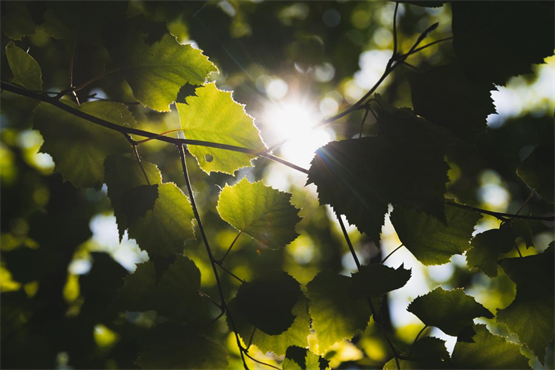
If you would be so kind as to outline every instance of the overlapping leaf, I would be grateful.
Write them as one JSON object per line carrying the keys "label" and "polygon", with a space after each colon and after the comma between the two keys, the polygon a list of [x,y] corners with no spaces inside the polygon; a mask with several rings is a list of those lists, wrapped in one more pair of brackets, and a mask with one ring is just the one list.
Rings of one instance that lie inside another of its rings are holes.
{"label": "overlapping leaf", "polygon": [[290,346],[287,350],[284,361],[282,367],[283,370],[324,370],[329,368],[329,361],[313,353],[306,349],[295,346]]}
{"label": "overlapping leaf", "polygon": [[37,27],[37,26],[33,19],[25,2],[6,2],[2,4],[6,10],[6,14],[3,15],[1,19],[2,27],[2,32],[12,40],[20,40],[24,37],[34,35]]}
{"label": "overlapping leaf", "polygon": [[400,239],[404,245],[419,261],[426,265],[446,264],[454,254],[461,254],[470,248],[469,241],[471,239],[475,224],[481,217],[477,212],[453,206],[446,206],[445,211],[446,223],[443,223],[436,218],[413,210],[408,210],[402,207],[395,207],[391,217],[391,221]]}
{"label": "overlapping leaf", "polygon": [[553,154],[555,151],[555,147],[554,143],[555,139],[554,125],[552,123],[546,125],[542,131],[537,145],[532,152],[522,163],[517,170],[518,175],[528,186],[532,188],[546,200],[552,203],[555,203],[555,160]]}
{"label": "overlapping leaf", "polygon": [[283,247],[295,240],[298,235],[295,230],[295,226],[301,219],[298,215],[298,210],[290,203],[291,195],[266,186],[261,182],[251,183],[245,178],[233,186],[225,186],[220,195],[217,208],[222,219],[237,229],[247,234],[271,248],[275,249]]}
{"label": "overlapping leaf", "polygon": [[[445,346],[445,342],[440,339],[432,337],[427,337],[419,340],[410,348],[403,353],[402,354],[403,358],[399,360],[400,368],[408,370],[411,369],[446,369],[451,368],[451,363],[449,354]],[[397,370],[398,368],[395,359],[392,359],[384,365],[384,370]]]}
{"label": "overlapping leaf", "polygon": [[476,302],[474,298],[466,295],[462,289],[444,290],[439,287],[427,294],[417,298],[408,306],[407,310],[417,316],[425,325],[438,327],[447,334],[455,336],[459,335],[462,331],[472,326],[474,317],[482,317],[493,318],[493,314],[480,304]]}
{"label": "overlapping leaf", "polygon": [[396,269],[380,264],[373,264],[366,266],[361,266],[360,271],[352,275],[352,281],[349,289],[349,293],[353,299],[358,299],[368,297],[378,297],[391,291],[401,288],[407,283],[411,276],[411,270],[404,269],[402,265]]}
{"label": "overlapping leaf", "polygon": [[453,18],[452,25],[454,37],[453,45],[463,70],[473,81],[504,85],[510,77],[531,72],[531,64],[543,63],[544,58],[553,54],[554,36],[552,31],[554,25],[553,12],[553,2],[520,2],[500,1],[498,2],[452,2],[452,8]]}
{"label": "overlapping leaf", "polygon": [[239,289],[236,297],[237,303],[237,307],[242,313],[248,322],[267,334],[272,335],[277,335],[283,333],[293,324],[295,317],[292,313],[292,310],[302,296],[299,283],[292,277],[283,271],[273,271],[258,278],[251,282],[243,283]]}
{"label": "overlapping leaf", "polygon": [[204,302],[199,294],[200,282],[200,272],[194,262],[184,256],[176,256],[175,261],[166,269],[157,284],[154,262],[146,262],[138,265],[136,271],[125,279],[125,284],[119,293],[114,305],[114,309],[129,311],[143,311],[155,310],[161,316],[182,322],[190,322],[205,314]]}
{"label": "overlapping leaf", "polygon": [[8,62],[16,83],[19,83],[27,89],[42,91],[42,71],[37,61],[29,54],[22,49],[16,46],[13,42],[9,42],[6,48],[6,54]]}
{"label": "overlapping leaf", "polygon": [[502,337],[490,333],[487,329],[485,325],[474,325],[473,328],[476,334],[472,338],[473,342],[458,341],[454,348],[452,360],[455,369],[529,369],[528,359],[521,354],[519,345],[508,342]]}
{"label": "overlapping leaf", "polygon": [[[180,189],[174,183],[165,183],[158,185],[144,185],[133,189],[132,195],[127,197],[128,210],[124,210],[129,221],[129,236],[137,241],[142,250],[146,250],[152,258],[154,256],[167,257],[174,254],[183,252],[185,241],[195,237],[192,223],[194,216],[190,202]],[[132,215],[135,219],[129,220]],[[157,190],[158,196],[154,196]]]}
{"label": "overlapping leaf", "polygon": [[460,69],[459,64],[451,64],[435,68],[425,73],[406,73],[411,89],[412,102],[415,112],[432,122],[447,128],[461,139],[471,143],[475,141],[477,135],[486,129],[486,117],[496,111],[490,93],[495,87],[491,84],[477,84],[470,82]]}
{"label": "overlapping leaf", "polygon": [[[206,141],[215,143],[231,145],[254,150],[260,150],[266,148],[261,139],[259,131],[254,124],[253,118],[246,113],[244,106],[234,101],[230,92],[219,90],[214,83],[210,83],[196,90],[196,96],[189,96],[186,100],[187,104],[177,104],[180,120],[180,124],[186,139]],[[200,166],[206,173],[221,172],[233,175],[235,171],[241,168],[253,166],[251,162],[255,156],[239,152],[201,146],[189,146],[189,151],[197,160]]]}
{"label": "overlapping leaf", "polygon": [[484,272],[488,277],[496,277],[498,273],[498,266],[497,262],[503,253],[509,252],[514,246],[514,238],[511,237],[511,233],[508,224],[505,224],[498,229],[494,229],[486,231],[475,236],[472,240],[471,244],[472,248],[467,252],[466,257],[468,266],[470,269],[477,268]]}
{"label": "overlapping leaf", "polygon": [[176,100],[179,91],[184,84],[202,85],[211,72],[217,72],[217,68],[203,55],[201,50],[194,48],[190,45],[180,45],[172,35],[166,34],[158,41],[150,45],[145,41],[140,32],[137,34],[136,30],[128,30],[127,35],[122,35],[120,42],[108,42],[107,47],[110,54],[120,69],[130,86],[136,99],[143,105],[158,111],[170,111],[169,105]]}
{"label": "overlapping leaf", "polygon": [[[94,187],[99,189],[104,181],[104,162],[107,157],[113,154],[130,153],[131,147],[122,134],[94,124],[46,103],[41,103],[36,109],[34,115],[34,128],[40,131],[44,139],[44,143],[40,150],[51,155],[56,165],[56,170],[60,172],[65,180],[78,187]],[[83,104],[79,107],[67,101],[68,105],[83,112],[121,126],[134,125],[136,120],[124,104],[102,101],[96,101]]]}
{"label": "overlapping leaf", "polygon": [[554,273],[554,247],[552,242],[549,248],[542,254],[518,258],[503,259],[499,262],[505,273],[517,284],[517,294],[515,299],[508,307],[497,311],[497,321],[506,324],[509,330],[517,335],[520,341],[533,351],[543,364],[547,346],[553,339],[555,324],[554,308],[555,304],[554,293],[555,288],[553,279]]}
{"label": "overlapping leaf", "polygon": [[353,299],[349,294],[349,288],[351,284],[351,278],[333,273],[327,270],[319,273],[307,286],[307,294],[309,301],[309,310],[312,320],[312,327],[316,332],[318,340],[319,352],[324,354],[335,343],[345,339],[351,339],[357,332],[362,331],[366,328],[371,312],[367,299]]}

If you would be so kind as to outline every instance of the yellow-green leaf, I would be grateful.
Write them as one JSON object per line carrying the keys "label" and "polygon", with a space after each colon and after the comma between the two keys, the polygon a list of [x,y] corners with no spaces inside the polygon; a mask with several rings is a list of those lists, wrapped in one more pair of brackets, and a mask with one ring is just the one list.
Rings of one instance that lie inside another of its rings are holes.
{"label": "yellow-green leaf", "polygon": [[42,71],[37,61],[29,54],[22,49],[16,46],[14,42],[9,42],[6,48],[6,54],[9,65],[13,75],[18,83],[19,83],[29,90],[42,90]]}

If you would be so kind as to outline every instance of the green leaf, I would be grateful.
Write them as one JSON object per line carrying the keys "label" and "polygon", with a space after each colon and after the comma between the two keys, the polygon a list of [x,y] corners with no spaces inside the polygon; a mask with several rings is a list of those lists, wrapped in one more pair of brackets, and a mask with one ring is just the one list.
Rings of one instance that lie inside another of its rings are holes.
{"label": "green leaf", "polygon": [[[82,119],[46,103],[40,103],[34,114],[34,128],[40,131],[44,139],[41,151],[50,154],[53,158],[56,165],[56,170],[60,172],[65,180],[78,187],[94,187],[99,189],[104,181],[104,162],[107,157],[113,154],[122,154],[130,152],[131,147],[122,134]],[[102,101],[83,103],[79,108],[70,102],[64,102],[72,107],[88,114],[122,126],[135,124],[134,117],[124,104]]]}
{"label": "green leaf", "polygon": [[522,163],[517,169],[517,174],[528,186],[532,188],[548,202],[555,203],[555,160],[553,154],[555,152],[554,143],[555,139],[554,124],[552,123],[546,125],[542,131],[537,145],[532,152]]}
{"label": "green leaf", "polygon": [[1,20],[2,27],[1,25],[2,32],[12,40],[20,40],[24,37],[34,35],[37,27],[29,11],[25,2],[5,2],[2,7],[7,11],[2,17]]}
{"label": "green leaf", "polygon": [[471,143],[475,141],[478,134],[486,129],[486,119],[489,114],[496,112],[490,92],[495,87],[491,84],[475,84],[469,81],[460,69],[459,64],[451,64],[435,68],[425,73],[406,73],[411,90],[412,101],[415,113],[424,117],[430,121],[448,129],[464,141]]}
{"label": "green leaf", "polygon": [[164,257],[183,252],[185,240],[195,239],[192,221],[194,217],[191,204],[188,199],[174,183],[164,183],[159,185],[141,186],[134,196],[135,202],[147,202],[141,207],[144,211],[152,204],[149,195],[150,189],[158,189],[158,195],[152,209],[146,211],[144,215],[129,224],[129,236],[137,241],[142,250],[146,250],[152,258],[155,255]]}
{"label": "green leaf", "polygon": [[553,54],[554,37],[553,32],[553,2],[520,2],[500,1],[498,2],[452,2],[452,9],[453,16],[452,27],[454,36],[453,45],[463,70],[473,81],[504,85],[510,77],[531,72],[531,64],[544,63],[544,58]]}
{"label": "green leaf", "polygon": [[391,291],[401,288],[407,283],[411,276],[411,270],[404,269],[402,265],[396,269],[380,264],[373,264],[366,266],[361,266],[360,271],[352,275],[352,282],[349,289],[349,293],[353,299],[358,299],[368,297],[378,297]]}
{"label": "green leaf", "polygon": [[222,219],[234,227],[273,249],[281,248],[295,240],[298,235],[295,230],[295,226],[301,219],[298,215],[299,210],[290,203],[291,195],[266,186],[261,181],[251,183],[245,178],[233,186],[226,185],[220,194],[217,209]]}
{"label": "green leaf", "polygon": [[[413,346],[402,353],[403,359],[399,359],[400,368],[404,370],[415,369],[445,369],[450,368],[450,357],[443,340],[432,337],[427,337],[419,340]],[[392,359],[384,365],[384,370],[398,370],[395,359]]]}
{"label": "green leaf", "polygon": [[493,314],[480,304],[476,302],[474,298],[466,295],[463,289],[443,290],[440,286],[426,295],[418,297],[408,306],[407,310],[417,316],[425,325],[437,327],[449,335],[456,336],[465,329],[472,326],[474,317],[482,317],[493,318]]}
{"label": "green leaf", "polygon": [[555,307],[554,292],[555,288],[553,279],[554,273],[554,247],[552,242],[547,250],[542,254],[518,258],[503,259],[499,262],[505,272],[516,284],[516,298],[508,307],[497,311],[497,321],[506,324],[509,330],[517,335],[520,341],[533,351],[543,364],[546,348],[553,337],[555,322],[554,305]]}
{"label": "green leaf", "polygon": [[491,278],[496,277],[498,273],[498,266],[497,262],[502,254],[509,252],[514,246],[514,238],[512,238],[508,225],[503,225],[498,229],[489,230],[477,235],[472,239],[471,244],[472,248],[466,254],[467,263],[469,268],[478,268]]}
{"label": "green leaf", "polygon": [[510,230],[512,234],[515,238],[522,238],[526,245],[527,249],[534,246],[532,231],[529,224],[527,220],[523,219],[514,219],[510,221]]}
{"label": "green leaf", "polygon": [[159,111],[170,111],[169,105],[175,101],[181,87],[187,83],[195,85],[202,85],[210,73],[219,71],[200,50],[188,45],[180,45],[172,35],[166,34],[158,41],[151,45],[147,44],[141,35],[131,34],[121,43],[107,44],[108,50],[132,89],[135,97],[143,106]]}
{"label": "green leaf", "polygon": [[364,299],[353,300],[348,293],[352,278],[336,274],[327,270],[319,273],[307,286],[307,296],[309,300],[309,310],[312,321],[312,327],[316,332],[320,353],[324,353],[335,343],[345,339],[351,339],[357,332],[362,331],[366,328],[371,313],[368,301]]}
{"label": "green leaf", "polygon": [[277,335],[282,333],[290,327],[295,318],[291,311],[302,295],[299,283],[292,277],[283,271],[272,271],[258,278],[251,282],[243,283],[239,289],[236,297],[237,301],[237,307],[243,314],[249,323],[265,333],[271,335]]}
{"label": "green leaf", "polygon": [[141,352],[136,362],[141,368],[148,369],[229,369],[227,350],[219,344],[184,327],[177,326],[173,324],[167,324],[160,327],[156,328],[154,334],[148,338],[148,343],[145,350]]}
{"label": "green leaf", "polygon": [[453,352],[452,359],[454,368],[461,369],[529,369],[528,359],[520,353],[520,346],[506,341],[503,337],[492,334],[488,331],[485,325],[474,325],[473,328],[476,334],[472,337],[473,342],[469,342],[457,341]]}
{"label": "green leaf", "polygon": [[324,370],[329,368],[329,361],[311,352],[305,348],[295,346],[291,346],[287,349],[282,368],[284,370]]}
{"label": "green leaf", "polygon": [[[296,346],[305,347],[308,345],[307,338],[310,333],[310,317],[308,313],[308,303],[305,297],[301,296],[291,312],[295,317],[291,326],[285,331],[278,335],[270,335],[265,333],[249,323],[243,312],[238,309],[236,298],[232,299],[228,304],[228,308],[230,311],[239,334],[244,342],[248,344],[252,335],[252,344],[256,346],[263,352],[271,352],[279,356],[284,355],[289,346]],[[228,326],[232,331],[232,327],[228,320]]]}
{"label": "green leaf", "polygon": [[434,265],[447,263],[454,254],[461,254],[470,248],[469,240],[471,239],[474,228],[481,215],[473,211],[449,205],[445,208],[446,224],[442,223],[436,218],[421,212],[406,209],[402,207],[395,207],[390,219],[394,226],[399,238],[406,248],[421,262],[426,265]]}
{"label": "green leaf", "polygon": [[6,54],[9,65],[16,82],[22,85],[27,89],[41,91],[42,89],[42,72],[40,67],[36,60],[22,49],[16,46],[13,42],[9,42],[6,47]]}
{"label": "green leaf", "polygon": [[[185,138],[237,146],[249,149],[260,150],[265,148],[258,129],[254,124],[254,119],[246,113],[244,106],[234,101],[231,92],[222,91],[217,88],[215,83],[210,83],[196,90],[196,96],[190,96],[186,98],[186,104],[176,104]],[[188,149],[197,160],[202,170],[207,173],[220,172],[233,175],[236,170],[245,167],[250,167],[255,156],[238,152],[200,146],[189,146]]]}
{"label": "green leaf", "polygon": [[124,211],[124,197],[129,190],[142,185],[159,184],[162,182],[162,176],[160,171],[156,165],[145,161],[139,163],[136,159],[121,155],[112,155],[106,159],[104,163],[105,171],[105,180],[108,187],[108,195],[110,199],[118,225],[120,240],[128,226],[127,217]]}
{"label": "green leaf", "polygon": [[125,284],[120,291],[113,307],[118,310],[145,312],[143,311],[155,310],[161,316],[182,322],[190,322],[205,314],[204,302],[199,294],[200,282],[201,275],[199,270],[193,261],[185,257],[177,255],[175,260],[163,273],[160,279],[156,284],[155,267],[152,261],[146,262],[138,265],[136,271],[125,279]]}

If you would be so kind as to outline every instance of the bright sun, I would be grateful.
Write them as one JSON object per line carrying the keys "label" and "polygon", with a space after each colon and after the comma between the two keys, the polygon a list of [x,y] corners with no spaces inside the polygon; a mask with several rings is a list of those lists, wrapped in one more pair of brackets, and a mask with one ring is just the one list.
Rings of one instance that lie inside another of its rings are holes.
{"label": "bright sun", "polygon": [[284,139],[289,139],[289,141],[281,147],[280,153],[283,158],[300,166],[308,167],[313,157],[316,150],[330,141],[334,138],[333,132],[325,128],[321,128],[313,130],[311,128],[323,118],[320,113],[313,109],[310,104],[304,104],[299,101],[286,101],[269,105],[264,114],[264,120],[267,124],[269,135],[267,135],[267,143],[271,145]]}

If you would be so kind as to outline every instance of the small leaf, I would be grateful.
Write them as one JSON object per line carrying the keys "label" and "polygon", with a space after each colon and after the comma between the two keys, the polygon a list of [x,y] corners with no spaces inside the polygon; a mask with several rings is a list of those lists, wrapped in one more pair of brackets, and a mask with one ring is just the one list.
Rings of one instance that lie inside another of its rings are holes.
{"label": "small leaf", "polygon": [[295,240],[298,235],[295,230],[295,226],[301,219],[298,215],[299,210],[290,203],[291,195],[266,186],[261,182],[251,183],[245,178],[233,186],[226,185],[220,194],[217,208],[222,219],[237,229],[247,234],[271,248],[275,249],[283,247]]}
{"label": "small leaf", "polygon": [[158,111],[166,112],[170,111],[169,105],[175,101],[182,86],[186,84],[202,85],[211,72],[217,72],[217,68],[203,55],[201,50],[194,48],[190,45],[180,45],[172,35],[166,34],[158,41],[151,45],[147,44],[141,35],[130,31],[121,43],[107,43],[108,50],[132,89],[135,97],[142,105]]}
{"label": "small leaf", "polygon": [[329,369],[329,361],[311,352],[305,348],[295,346],[291,346],[287,349],[282,368],[284,370],[324,370]]}
{"label": "small leaf", "polygon": [[470,143],[474,142],[478,134],[486,129],[486,119],[489,114],[495,113],[495,108],[489,91],[494,89],[493,84],[475,84],[469,81],[466,76],[462,73],[458,64],[451,64],[435,68],[425,73],[406,73],[410,86],[413,106],[416,113],[435,123],[448,129],[463,140]]}
{"label": "small leaf", "polygon": [[[238,332],[244,342],[248,344],[252,335],[252,344],[256,346],[263,352],[271,352],[279,356],[284,355],[289,346],[297,346],[304,347],[308,345],[307,337],[310,333],[310,317],[308,313],[308,303],[306,297],[302,296],[293,308],[291,312],[295,318],[292,324],[287,330],[280,334],[276,335],[270,335],[265,333],[249,323],[243,312],[237,308],[237,303],[235,298],[228,303],[228,307],[234,320]],[[232,326],[228,320],[228,326],[232,331]]]}
{"label": "small leaf", "polygon": [[555,304],[554,294],[555,286],[553,279],[554,273],[554,247],[552,242],[547,250],[542,254],[518,258],[503,259],[499,262],[505,272],[516,284],[516,298],[508,307],[497,311],[497,321],[506,324],[510,332],[515,333],[521,342],[531,349],[543,364],[546,352],[546,348],[553,337],[555,322],[554,308]]}
{"label": "small leaf", "polygon": [[520,353],[520,346],[506,341],[503,337],[492,334],[487,330],[485,325],[474,325],[473,328],[476,334],[472,337],[473,342],[469,342],[457,341],[453,352],[452,359],[454,368],[459,369],[529,369],[528,359]]}
{"label": "small leaf", "polygon": [[158,283],[156,284],[155,267],[152,261],[139,264],[136,271],[125,279],[125,284],[120,291],[113,305],[114,309],[121,310],[142,312],[152,310],[157,311],[158,315],[183,322],[189,322],[193,321],[205,313],[205,309],[202,298],[199,294],[200,282],[200,272],[194,262],[184,256],[176,256],[175,260],[163,273]]}
{"label": "small leaf", "polygon": [[13,42],[9,42],[6,47],[6,54],[9,65],[16,82],[22,85],[27,89],[41,91],[42,89],[42,72],[40,67],[36,60],[22,49],[16,46]]}
{"label": "small leaf", "polygon": [[424,213],[406,209],[402,207],[395,207],[391,217],[391,221],[402,243],[419,261],[426,265],[446,264],[454,254],[461,254],[470,248],[469,240],[471,239],[474,228],[481,215],[473,211],[448,205],[445,209],[446,224],[441,222],[433,216],[429,216]]}
{"label": "small leaf", "polygon": [[534,247],[532,231],[529,224],[527,220],[523,219],[514,219],[510,221],[510,230],[512,235],[516,238],[522,238],[526,245],[526,248]]}
{"label": "small leaf", "polygon": [[372,264],[368,266],[361,266],[360,271],[352,275],[352,282],[349,289],[349,293],[353,299],[358,299],[368,297],[378,297],[391,291],[401,288],[407,283],[411,276],[411,270],[404,269],[402,265],[396,269],[380,264]]}
{"label": "small leaf", "polygon": [[348,293],[352,278],[336,274],[330,271],[321,271],[307,286],[307,294],[309,301],[309,310],[312,321],[312,327],[316,331],[320,353],[324,353],[335,343],[345,339],[350,340],[357,332],[362,331],[366,328],[371,313],[368,301],[364,299],[353,300]]}
{"label": "small leaf", "polygon": [[[198,140],[230,145],[256,150],[261,150],[265,148],[258,129],[254,124],[254,119],[246,113],[244,106],[234,101],[231,92],[222,91],[217,88],[215,83],[210,83],[196,90],[197,96],[190,96],[186,98],[187,104],[176,104],[185,138],[193,140]],[[192,145],[187,148],[197,160],[202,170],[207,173],[220,172],[233,175],[236,170],[245,167],[250,167],[255,156],[243,153],[220,149]]]}
{"label": "small leaf", "polygon": [[[150,256],[157,255],[164,257],[183,252],[185,241],[191,239],[195,238],[193,226],[192,222],[194,217],[191,205],[188,199],[178,187],[172,183],[164,183],[159,185],[143,186],[140,188],[149,195],[150,189],[156,187],[158,191],[158,198],[155,200],[153,209],[146,211],[144,216],[139,218],[129,225],[129,236],[137,241],[142,250],[146,250]],[[148,206],[152,204],[149,200],[142,196],[140,192],[135,194],[134,199],[138,202],[147,202]]]}
{"label": "small leaf", "polygon": [[[45,103],[40,103],[34,113],[34,128],[40,131],[44,139],[41,151],[50,154],[53,158],[56,165],[56,170],[60,172],[65,180],[70,182],[77,187],[94,187],[99,189],[104,182],[104,161],[109,155],[129,153],[131,147],[122,134],[77,117],[53,106]],[[124,104],[102,101],[84,103],[79,107],[68,101],[66,104],[85,113],[122,126],[134,124],[135,120],[129,110]]]}
{"label": "small leaf", "polygon": [[440,286],[426,295],[418,297],[408,306],[407,310],[417,316],[425,325],[437,327],[449,335],[457,336],[466,328],[472,326],[474,317],[482,317],[493,318],[493,314],[480,304],[476,302],[474,298],[466,295],[463,289],[443,290]]}
{"label": "small leaf", "polygon": [[124,197],[129,190],[142,185],[160,184],[162,181],[162,176],[157,166],[151,163],[144,161],[140,163],[135,159],[120,155],[112,155],[106,159],[104,163],[105,171],[105,180],[108,187],[108,194],[117,220],[120,240],[128,226],[127,217],[124,211]]}
{"label": "small leaf", "polygon": [[542,131],[537,145],[532,152],[522,163],[517,169],[517,174],[528,186],[536,190],[536,192],[546,200],[552,203],[555,203],[555,160],[553,154],[555,152],[554,145],[555,135],[553,123],[546,125]]}
{"label": "small leaf", "polygon": [[477,235],[472,239],[471,244],[472,248],[466,254],[467,263],[469,268],[478,268],[491,278],[496,277],[498,273],[498,266],[497,262],[502,254],[509,252],[514,247],[513,240],[508,225],[503,225],[498,229],[489,230]]}
{"label": "small leaf", "polygon": [[[416,342],[412,347],[402,353],[403,359],[399,359],[400,368],[404,370],[415,369],[445,369],[450,368],[450,357],[443,340],[432,337],[425,337]],[[384,365],[384,370],[398,370],[395,359],[392,359]]]}
{"label": "small leaf", "polygon": [[293,323],[295,317],[292,313],[292,309],[302,295],[299,283],[289,275],[283,271],[273,271],[248,283],[243,283],[239,289],[236,297],[238,308],[249,322],[265,333],[271,335],[277,335],[282,333],[288,329]]}
{"label": "small leaf", "polygon": [[37,27],[31,15],[25,2],[5,2],[2,7],[8,11],[2,16],[1,20],[2,28],[1,26],[2,32],[12,40],[20,40],[24,37],[34,35]]}

